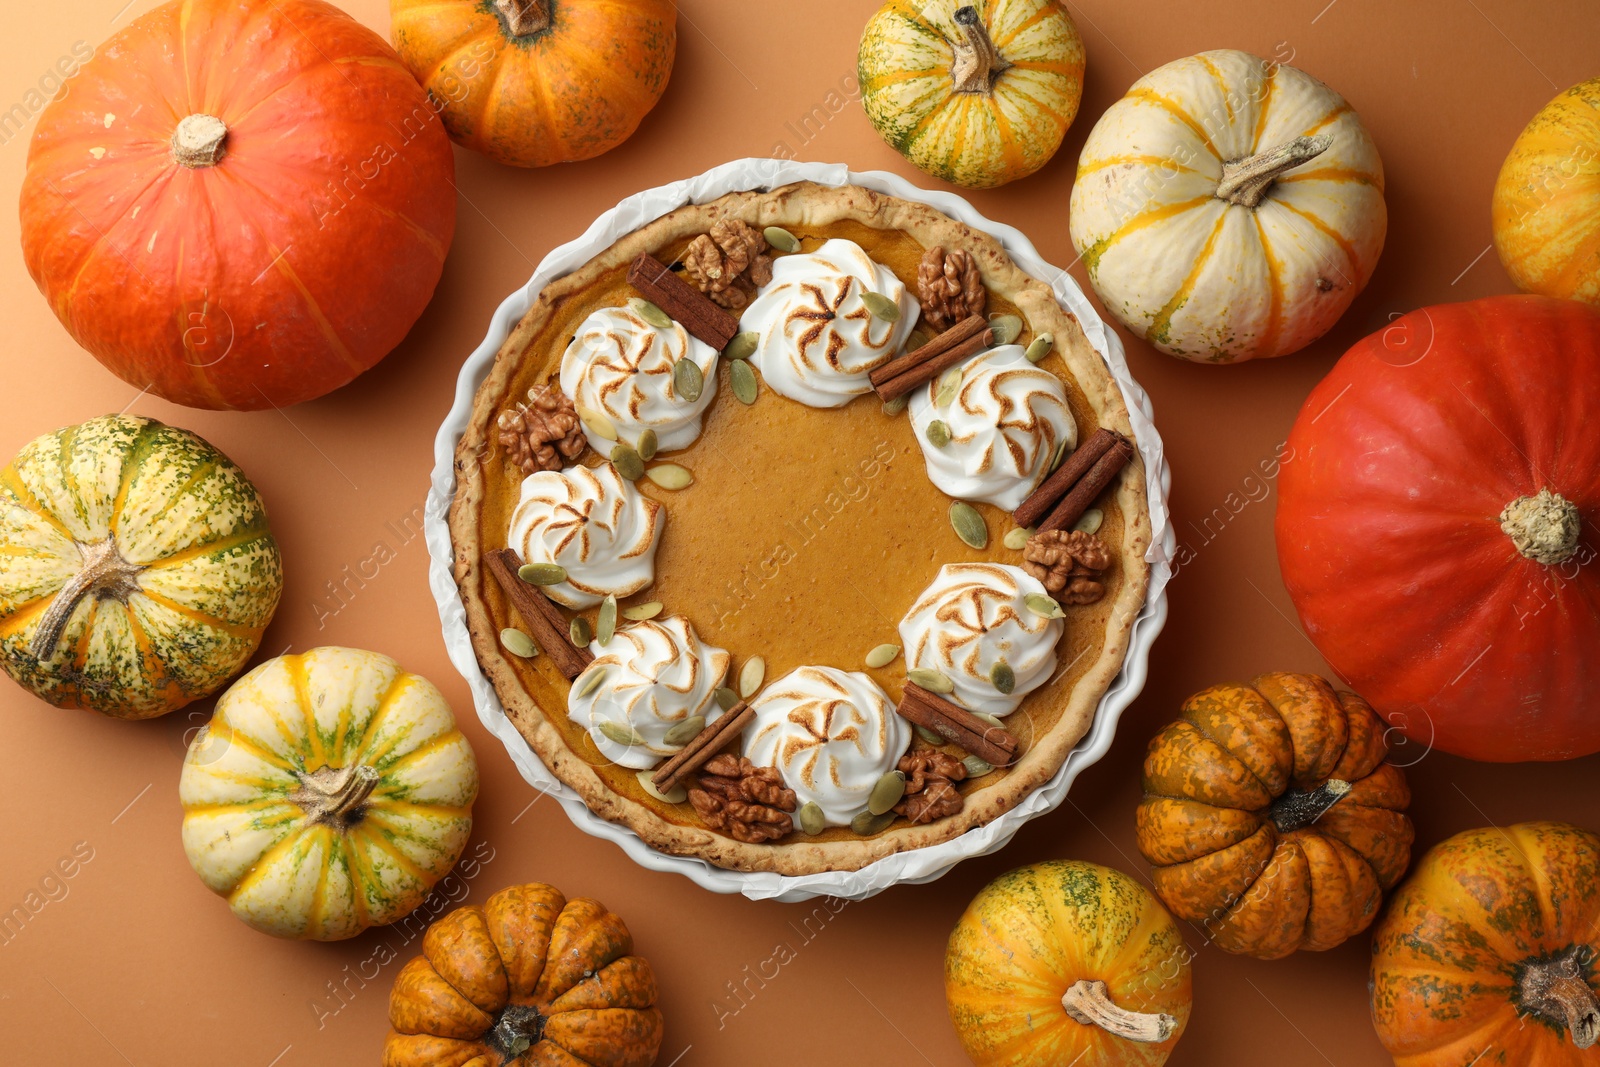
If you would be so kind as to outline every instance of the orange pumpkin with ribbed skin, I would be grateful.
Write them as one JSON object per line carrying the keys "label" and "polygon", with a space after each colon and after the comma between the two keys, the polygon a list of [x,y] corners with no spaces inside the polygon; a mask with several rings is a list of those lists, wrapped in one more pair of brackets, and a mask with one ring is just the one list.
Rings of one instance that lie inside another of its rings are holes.
{"label": "orange pumpkin with ribbed skin", "polygon": [[397,976],[390,1000],[391,1032],[384,1047],[384,1067],[497,1067],[514,1063],[522,1067],[647,1067],[655,1062],[664,1032],[653,971],[646,960],[632,954],[632,938],[624,922],[596,901],[580,898],[569,902],[553,886],[531,883],[501,890],[482,904],[460,907],[432,925],[423,938],[423,955],[410,961]]}
{"label": "orange pumpkin with ribbed skin", "polygon": [[1394,897],[1374,936],[1371,981],[1372,1015],[1379,1036],[1399,1067],[1592,1067],[1599,1062],[1600,983],[1600,836],[1564,823],[1538,822],[1465,831],[1432,848]]}
{"label": "orange pumpkin with ribbed skin", "polygon": [[592,158],[626,141],[663,93],[675,62],[676,12],[674,0],[391,0],[392,39],[401,57],[438,106],[449,133],[460,144],[507,165],[535,167]]}
{"label": "orange pumpkin with ribbed skin", "polygon": [[1185,701],[1180,717],[1152,740],[1144,765],[1144,796],[1136,816],[1137,846],[1151,864],[1155,891],[1178,918],[1200,922],[1217,945],[1228,952],[1271,959],[1297,951],[1331,949],[1370,925],[1384,895],[1405,872],[1415,831],[1403,812],[1411,798],[1402,770],[1386,763],[1385,727],[1365,701],[1312,675],[1276,673],[1260,676],[1247,685],[1223,685],[1204,690]]}

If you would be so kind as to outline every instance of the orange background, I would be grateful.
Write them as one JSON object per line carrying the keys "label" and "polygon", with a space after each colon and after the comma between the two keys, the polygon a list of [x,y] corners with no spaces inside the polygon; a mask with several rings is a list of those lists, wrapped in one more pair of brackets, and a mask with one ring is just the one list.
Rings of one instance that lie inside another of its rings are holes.
{"label": "orange background", "polygon": [[[1375,279],[1330,336],[1295,357],[1222,369],[1183,364],[1129,341],[1131,370],[1150,392],[1173,469],[1175,527],[1195,555],[1170,584],[1171,620],[1154,649],[1150,684],[1126,715],[1109,756],[1081,776],[1061,810],[1030,823],[1002,854],[964,864],[935,884],[895,889],[802,926],[810,908],[715,896],[679,877],[637,869],[615,846],[585,836],[520,778],[501,746],[482,729],[440,639],[419,529],[435,431],[449,406],[459,365],[484,335],[492,311],[549,250],[629,193],[735,158],[776,152],[897,172],[926,187],[940,187],[879,142],[853,98],[855,47],[873,0],[687,0],[681,5],[678,67],[664,99],[630,143],[598,160],[536,172],[513,171],[458,150],[459,230],[435,301],[406,342],[383,364],[334,396],[282,412],[214,413],[174,408],[114,379],[67,337],[23,270],[13,210],[0,211],[0,293],[6,343],[0,361],[0,459],[55,428],[124,408],[196,430],[239,462],[264,493],[286,558],[287,588],[261,655],[333,642],[382,650],[442,686],[475,746],[484,776],[474,836],[475,874],[449,883],[456,894],[478,902],[503,885],[537,878],[604,901],[626,918],[661,979],[668,1028],[660,1064],[965,1064],[943,1008],[941,959],[946,935],[971,895],[1002,869],[1049,857],[1086,858],[1145,875],[1132,838],[1143,746],[1190,691],[1270,669],[1326,670],[1297,625],[1274,561],[1272,486],[1259,478],[1310,388],[1352,341],[1413,307],[1511,290],[1489,244],[1489,194],[1502,157],[1531,115],[1561,89],[1595,74],[1600,35],[1592,4],[1473,0],[1396,4],[1372,0],[1230,0],[1226,5],[1099,0],[1071,4],[1090,57],[1083,111],[1058,157],[1039,174],[998,191],[967,194],[981,212],[1026,231],[1048,261],[1072,262],[1065,211],[1077,153],[1095,118],[1145,70],[1205,48],[1237,47],[1302,67],[1346,95],[1368,124],[1385,161],[1391,229]],[[381,928],[339,945],[281,943],[244,927],[193,875],[180,850],[177,779],[186,736],[209,716],[209,700],[152,723],[126,724],[50,708],[0,680],[1,912],[21,903],[64,858],[91,856],[16,936],[0,945],[0,1060],[34,1064],[229,1064],[257,1067],[379,1062],[389,982],[418,945]],[[1269,964],[1224,955],[1191,929],[1197,1009],[1171,1064],[1388,1063],[1367,1019],[1367,939]],[[1413,816],[1424,845],[1468,827],[1550,817],[1600,829],[1596,758],[1555,766],[1479,766],[1412,747]],[[146,0],[6,0],[7,32],[0,35],[0,110],[11,107],[79,40],[97,46],[150,5]],[[26,136],[0,143],[0,202],[15,204],[25,162]],[[396,555],[342,607],[326,589],[381,549]],[[728,992],[786,943],[796,957],[741,1003]],[[342,0],[362,22],[387,33],[383,0]]]}

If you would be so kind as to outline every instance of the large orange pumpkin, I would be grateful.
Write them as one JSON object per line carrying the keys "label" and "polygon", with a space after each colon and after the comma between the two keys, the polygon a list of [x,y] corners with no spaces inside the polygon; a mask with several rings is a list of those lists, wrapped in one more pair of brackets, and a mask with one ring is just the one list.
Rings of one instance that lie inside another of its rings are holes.
{"label": "large orange pumpkin", "polygon": [[411,960],[398,975],[390,998],[391,1031],[384,1050],[384,1067],[497,1067],[514,1063],[521,1067],[647,1067],[655,1062],[664,1032],[653,971],[646,960],[632,954],[632,938],[624,922],[596,901],[581,898],[569,901],[554,887],[532,882],[497,892],[482,905],[459,908],[432,925],[423,938],[424,955]]}
{"label": "large orange pumpkin", "polygon": [[1599,1062],[1600,985],[1600,836],[1563,823],[1540,822],[1465,831],[1430,850],[1395,896],[1374,937],[1371,982],[1372,1011],[1377,1033],[1399,1067],[1517,1067],[1590,1067]]}
{"label": "large orange pumpkin", "polygon": [[1402,771],[1386,762],[1385,727],[1364,700],[1309,674],[1266,674],[1245,685],[1218,685],[1188,698],[1178,719],[1151,741],[1144,767],[1144,796],[1136,815],[1137,847],[1155,867],[1151,875],[1156,892],[1177,917],[1200,923],[1224,951],[1271,959],[1302,949],[1327,950],[1366,928],[1376,916],[1383,895],[1407,869],[1414,831],[1403,811],[1411,797]]}
{"label": "large orange pumpkin", "polygon": [[453,159],[448,139],[427,98],[381,38],[322,0],[182,0],[151,10],[110,39],[41,116],[32,141],[21,199],[22,244],[28,269],[73,337],[123,380],[175,402],[197,407],[255,409],[304,401],[339,387],[376,363],[403,339],[434,292],[455,228]]}
{"label": "large orange pumpkin", "polygon": [[534,167],[592,158],[627,140],[663,93],[675,62],[677,6],[670,0],[391,0],[392,38],[401,57],[437,104],[451,136],[461,144],[508,165]]}

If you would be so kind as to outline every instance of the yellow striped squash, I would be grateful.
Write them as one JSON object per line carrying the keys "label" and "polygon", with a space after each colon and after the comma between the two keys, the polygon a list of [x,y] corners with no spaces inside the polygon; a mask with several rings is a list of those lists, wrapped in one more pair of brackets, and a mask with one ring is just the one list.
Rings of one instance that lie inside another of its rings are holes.
{"label": "yellow striped squash", "polygon": [[99,418],[35,439],[0,474],[0,662],[15,680],[53,705],[89,708],[118,718],[141,719],[161,715],[215,691],[254,654],[283,589],[280,558],[259,493],[236,465],[198,436],[146,418],[118,415]]}
{"label": "yellow striped squash", "polygon": [[1034,173],[1054,155],[1079,109],[1086,61],[1082,41],[1064,6],[1056,0],[990,0],[974,5],[951,0],[890,0],[869,21],[859,48],[858,69],[864,107],[871,122],[885,140],[921,170],[971,189],[994,187]]}
{"label": "yellow striped squash", "polygon": [[407,673],[386,656],[356,649],[325,647],[268,660],[243,677],[219,699],[213,718],[190,745],[180,778],[185,853],[206,886],[226,898],[237,917],[258,930],[284,938],[330,940],[350,938],[372,925],[391,923],[412,912],[456,862],[469,836],[479,779],[474,755],[440,692],[426,679]]}
{"label": "yellow striped squash", "polygon": [[1265,61],[1244,52],[1220,49],[1177,60],[1146,74],[1103,115],[1085,142],[1070,203],[1070,235],[1104,307],[1131,330],[1165,353],[1196,361],[1228,363],[1295,352],[1328,331],[1370,279],[1387,232],[1382,165],[1374,143],[1351,106],[1334,91],[1296,68]]}

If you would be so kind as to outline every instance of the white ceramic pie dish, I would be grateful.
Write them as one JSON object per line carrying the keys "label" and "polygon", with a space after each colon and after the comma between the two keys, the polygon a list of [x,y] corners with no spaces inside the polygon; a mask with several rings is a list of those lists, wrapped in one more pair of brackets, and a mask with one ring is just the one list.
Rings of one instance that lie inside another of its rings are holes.
{"label": "white ceramic pie dish", "polygon": [[[886,172],[854,172],[841,165],[750,159],[728,163],[691,178],[634,194],[595,220],[582,236],[549,252],[526,285],[509,295],[495,311],[487,335],[462,366],[452,408],[438,431],[425,519],[425,538],[430,555],[429,580],[440,614],[444,639],[452,661],[469,685],[480,720],[503,744],[528,783],[556,800],[579,829],[618,844],[634,861],[649,869],[675,872],[714,892],[741,893],[749,898],[799,901],[821,896],[862,899],[900,882],[922,883],[936,879],[964,859],[989,854],[1004,846],[1024,823],[1059,806],[1079,772],[1108,751],[1121,713],[1141,691],[1147,675],[1149,650],[1167,618],[1166,588],[1176,544],[1167,505],[1171,477],[1146,394],[1130,375],[1118,336],[1105,325],[1070,274],[1043,261],[1029,240],[1016,229],[990,221],[955,194],[926,191]],[[1146,602],[1135,620],[1123,666],[1099,702],[1091,728],[1049,782],[988,823],[947,842],[886,857],[860,869],[794,876],[725,870],[695,858],[658,853],[627,828],[596,816],[546,768],[507,716],[473,652],[464,609],[453,575],[448,513],[455,487],[453,455],[470,419],[474,396],[506,339],[546,284],[582,266],[620,237],[685,204],[708,202],[733,191],[779,187],[800,180],[831,186],[854,185],[928,205],[997,239],[1022,270],[1051,285],[1059,304],[1077,318],[1089,342],[1107,364],[1122,393],[1146,469],[1151,531],[1149,588]]]}

